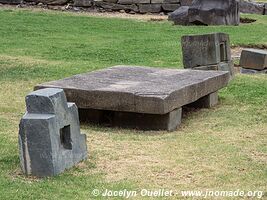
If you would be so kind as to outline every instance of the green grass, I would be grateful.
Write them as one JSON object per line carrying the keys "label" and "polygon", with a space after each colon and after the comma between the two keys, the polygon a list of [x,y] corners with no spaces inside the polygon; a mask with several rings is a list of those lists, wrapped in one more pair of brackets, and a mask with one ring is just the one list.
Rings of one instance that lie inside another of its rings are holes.
{"label": "green grass", "polygon": [[57,79],[118,64],[144,65],[162,67],[182,68],[180,39],[182,35],[215,32],[225,32],[230,34],[232,46],[267,45],[267,16],[245,15],[258,20],[254,23],[235,27],[229,26],[191,27],[173,26],[168,22],[151,22],[134,20],[101,18],[91,17],[84,14],[76,14],[56,12],[41,12],[21,10],[0,9],[0,153],[0,199],[96,199],[90,194],[94,188],[102,190],[106,188],[115,190],[122,189],[134,190],[160,188],[172,189],[176,191],[197,189],[202,190],[210,189],[219,190],[261,190],[266,191],[267,170],[266,166],[267,162],[267,79],[266,75],[249,76],[245,75],[237,75],[227,88],[223,89],[220,93],[220,104],[213,109],[202,109],[187,115],[184,119],[181,127],[176,132],[147,132],[119,129],[115,129],[83,125],[81,130],[88,135],[89,159],[85,162],[59,176],[45,179],[37,179],[33,177],[24,177],[21,173],[19,165],[17,138],[19,120],[25,111],[24,97],[31,91],[34,85],[45,81]]}

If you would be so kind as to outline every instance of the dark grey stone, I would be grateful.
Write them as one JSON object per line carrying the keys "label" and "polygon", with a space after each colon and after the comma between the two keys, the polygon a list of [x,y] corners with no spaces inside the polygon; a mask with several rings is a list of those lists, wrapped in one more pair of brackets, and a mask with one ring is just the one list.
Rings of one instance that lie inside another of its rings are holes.
{"label": "dark grey stone", "polygon": [[19,130],[19,144],[21,165],[23,172],[27,175],[32,175],[40,177],[56,175],[71,167],[87,157],[86,136],[80,133],[78,110],[74,103],[67,103],[65,95],[62,89],[49,88],[47,89],[38,90],[27,95],[26,99],[27,111],[21,120]]}
{"label": "dark grey stone", "polygon": [[118,3],[118,0],[103,0],[104,2],[113,3]]}
{"label": "dark grey stone", "polygon": [[264,4],[262,3],[251,2],[249,1],[240,0],[239,4],[240,12],[245,13],[258,14],[263,15],[264,13]]}
{"label": "dark grey stone", "polygon": [[96,1],[95,4],[96,6],[101,7],[108,10],[117,11],[122,10],[138,12],[138,8],[135,4],[129,5],[125,5],[113,3],[104,2]]}
{"label": "dark grey stone", "polygon": [[[182,6],[172,13],[169,17],[170,20],[174,21],[174,24],[180,25],[193,25],[191,24],[200,25],[238,25],[240,21],[239,10],[239,6],[238,1],[234,0],[194,0],[191,6],[189,6],[188,10]],[[179,16],[183,16],[181,20]],[[185,21],[188,21],[187,24],[185,24]]]}
{"label": "dark grey stone", "polygon": [[94,3],[90,0],[74,0],[74,6],[79,7],[91,7],[93,4]]}
{"label": "dark grey stone", "polygon": [[194,67],[210,65],[217,64],[221,62],[226,62],[231,61],[231,55],[229,35],[224,33],[211,33],[213,34],[195,35],[187,35],[182,37],[181,41],[182,45],[183,59],[184,67],[187,68],[194,68]]}
{"label": "dark grey stone", "polygon": [[168,4],[164,3],[163,5],[162,3],[162,9],[165,11],[173,11],[179,8],[180,6],[180,4]]}
{"label": "dark grey stone", "polygon": [[78,107],[84,109],[94,109],[152,114],[165,114],[170,112],[187,104],[194,102],[200,98],[216,91],[226,86],[229,80],[229,72],[211,71],[189,70],[163,69],[147,67],[125,66],[117,66],[84,74],[77,75],[64,79],[41,84],[36,86],[35,89],[46,88],[50,87],[55,88],[63,88],[69,101],[75,102]]}
{"label": "dark grey stone", "polygon": [[141,13],[156,13],[161,12],[161,4],[138,4],[140,14]]}
{"label": "dark grey stone", "polygon": [[266,68],[267,68],[267,52],[266,50],[252,49],[244,49],[243,51],[242,49],[240,60],[240,66],[246,68],[251,69],[262,70]]}
{"label": "dark grey stone", "polygon": [[27,0],[25,1],[31,2],[42,3],[48,5],[63,5],[69,2],[71,0]]}
{"label": "dark grey stone", "polygon": [[168,15],[168,20],[173,21],[175,25],[187,25],[189,24],[189,20],[188,15],[189,6],[182,6],[180,7],[176,10]]}
{"label": "dark grey stone", "polygon": [[160,114],[149,114],[139,113],[127,112],[109,111],[105,110],[83,109],[79,109],[80,119],[84,122],[88,122],[103,125],[115,127],[127,128],[131,128],[143,130],[166,130],[171,131],[175,130],[179,126],[181,122],[182,112],[182,108],[178,108],[166,114],[158,115]]}

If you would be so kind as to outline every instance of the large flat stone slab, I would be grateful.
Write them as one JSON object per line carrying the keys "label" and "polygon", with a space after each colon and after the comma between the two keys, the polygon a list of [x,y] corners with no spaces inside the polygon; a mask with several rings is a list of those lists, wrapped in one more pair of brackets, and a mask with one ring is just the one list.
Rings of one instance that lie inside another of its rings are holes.
{"label": "large flat stone slab", "polygon": [[64,89],[68,101],[75,102],[79,109],[92,109],[117,111],[152,114],[166,114],[176,109],[193,102],[209,94],[213,93],[226,86],[229,80],[229,73],[220,71],[211,71],[193,70],[185,69],[181,70],[131,66],[117,66],[88,73],[76,75],[68,78],[41,84],[36,86],[35,89],[48,88],[60,88]]}

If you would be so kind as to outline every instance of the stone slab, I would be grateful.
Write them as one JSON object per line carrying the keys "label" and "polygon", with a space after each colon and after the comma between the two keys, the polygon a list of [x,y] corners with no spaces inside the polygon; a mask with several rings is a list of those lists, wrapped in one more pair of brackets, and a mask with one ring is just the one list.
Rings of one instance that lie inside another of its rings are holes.
{"label": "stone slab", "polygon": [[240,66],[245,68],[250,69],[262,70],[266,68],[267,68],[267,52],[266,50],[254,49],[244,49],[243,51],[242,49],[240,60]]}
{"label": "stone slab", "polygon": [[181,41],[182,45],[183,59],[184,68],[194,68],[194,67],[210,65],[217,64],[221,62],[226,62],[231,61],[231,57],[230,42],[229,35],[224,33],[210,33],[212,34],[196,35],[186,35],[182,37]]}
{"label": "stone slab", "polygon": [[72,4],[76,7],[91,7],[93,4],[91,0],[74,0],[74,4]]}
{"label": "stone slab", "polygon": [[26,96],[26,101],[27,111],[20,121],[19,130],[19,140],[20,160],[22,171],[27,175],[31,175],[40,177],[56,175],[73,166],[82,160],[87,158],[86,136],[80,133],[80,129],[78,113],[78,109],[74,103],[67,103],[66,97],[62,89],[50,88],[34,91]]}
{"label": "stone slab", "polygon": [[68,101],[75,102],[79,108],[119,111],[152,114],[165,114],[170,112],[187,104],[194,102],[202,97],[219,90],[227,85],[230,77],[228,72],[214,71],[188,70],[167,69],[147,67],[129,66],[116,66],[113,67],[88,73],[77,75],[64,79],[41,84],[36,86],[35,89],[48,88],[61,88],[65,91]]}
{"label": "stone slab", "polygon": [[137,113],[127,112],[109,111],[105,110],[85,109],[79,109],[80,118],[83,122],[87,122],[92,123],[103,125],[115,127],[128,128],[132,128],[142,130],[161,130],[174,131],[180,125],[182,116],[182,108],[178,108],[166,114],[159,115],[157,114],[151,114]]}
{"label": "stone slab", "polygon": [[113,3],[98,1],[96,1],[94,2],[96,6],[101,7],[108,10],[117,11],[122,10],[131,11],[138,12],[138,7],[134,4],[128,5]]}
{"label": "stone slab", "polygon": [[22,0],[0,0],[0,3],[3,4],[21,4],[22,2]]}

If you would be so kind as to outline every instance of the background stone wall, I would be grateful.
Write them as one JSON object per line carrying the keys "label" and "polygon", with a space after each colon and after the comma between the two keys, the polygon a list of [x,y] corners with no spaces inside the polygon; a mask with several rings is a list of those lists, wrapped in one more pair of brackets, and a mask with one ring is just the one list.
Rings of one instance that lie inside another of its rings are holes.
{"label": "background stone wall", "polygon": [[[181,6],[188,6],[192,4],[193,0],[0,0],[0,4],[37,4],[41,4],[50,6],[64,6],[75,8],[79,11],[78,7],[83,8],[92,8],[101,9],[105,11],[123,11],[134,14],[135,13],[162,13],[160,12],[168,13],[173,11],[177,9]],[[250,1],[240,0],[240,12],[247,13],[259,14],[263,15],[267,15],[267,3],[257,3]]]}

